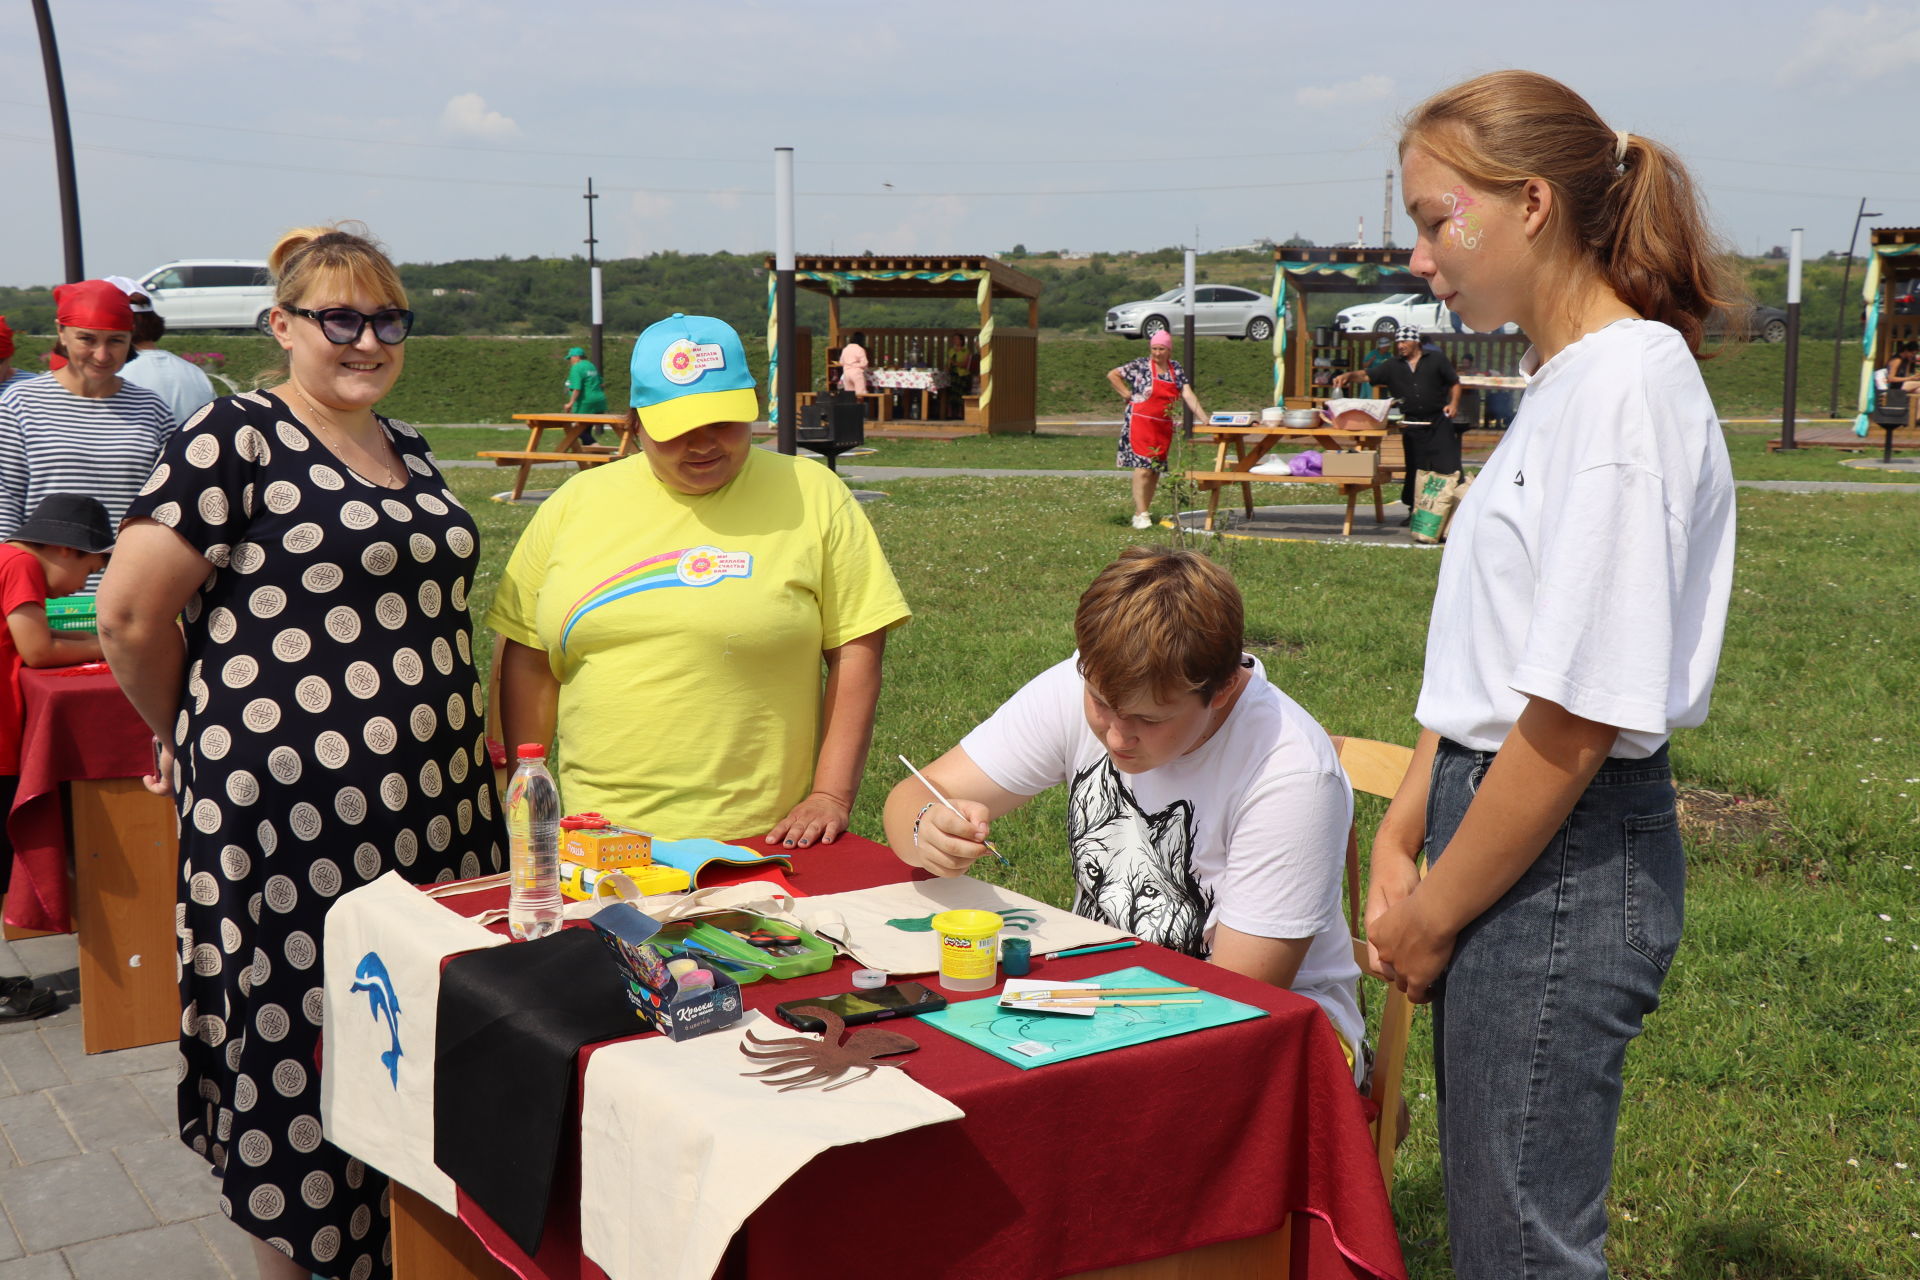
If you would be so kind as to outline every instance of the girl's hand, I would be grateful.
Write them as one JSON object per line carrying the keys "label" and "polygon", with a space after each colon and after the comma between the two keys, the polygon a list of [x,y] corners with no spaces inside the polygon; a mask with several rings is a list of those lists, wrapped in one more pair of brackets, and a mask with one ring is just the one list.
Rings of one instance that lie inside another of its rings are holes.
{"label": "girl's hand", "polygon": [[1416,1004],[1429,1002],[1431,988],[1446,971],[1457,940],[1457,932],[1429,919],[1424,898],[1419,892],[1410,892],[1376,919],[1369,920],[1369,946],[1400,989]]}

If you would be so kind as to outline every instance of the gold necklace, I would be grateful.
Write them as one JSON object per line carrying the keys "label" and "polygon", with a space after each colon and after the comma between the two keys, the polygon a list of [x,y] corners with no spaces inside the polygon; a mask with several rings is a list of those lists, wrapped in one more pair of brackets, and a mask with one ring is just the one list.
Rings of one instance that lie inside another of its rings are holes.
{"label": "gold necklace", "polygon": [[[318,408],[298,385],[290,377],[285,385],[296,393],[307,406],[317,428],[328,433],[335,433],[339,431],[325,421]],[[385,475],[388,489],[402,487],[392,464],[385,456],[379,459]],[[354,442],[359,451],[371,459],[372,452]],[[335,438],[351,440],[340,432]]]}

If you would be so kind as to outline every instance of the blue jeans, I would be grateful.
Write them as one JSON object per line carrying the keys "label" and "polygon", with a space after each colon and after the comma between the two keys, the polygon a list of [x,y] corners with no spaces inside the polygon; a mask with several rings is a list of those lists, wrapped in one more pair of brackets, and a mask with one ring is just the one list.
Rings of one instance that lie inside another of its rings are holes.
{"label": "blue jeans", "polygon": [[[1643,760],[1608,759],[1535,862],[1503,897],[1462,931],[1433,1003],[1440,1142],[1454,1269],[1463,1280],[1605,1277],[1606,1208],[1627,1045],[1654,1007],[1683,930],[1684,863],[1667,750]],[[1442,858],[1494,756],[1443,740],[1434,762],[1427,814],[1429,860]]]}

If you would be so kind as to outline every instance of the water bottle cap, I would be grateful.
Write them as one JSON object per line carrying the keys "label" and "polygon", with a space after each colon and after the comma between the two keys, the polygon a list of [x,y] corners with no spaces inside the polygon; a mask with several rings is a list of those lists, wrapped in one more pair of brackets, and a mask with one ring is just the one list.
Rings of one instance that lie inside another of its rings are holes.
{"label": "water bottle cap", "polygon": [[545,745],[540,743],[526,743],[519,745],[516,749],[516,757],[522,759],[533,759],[544,758],[546,751]]}

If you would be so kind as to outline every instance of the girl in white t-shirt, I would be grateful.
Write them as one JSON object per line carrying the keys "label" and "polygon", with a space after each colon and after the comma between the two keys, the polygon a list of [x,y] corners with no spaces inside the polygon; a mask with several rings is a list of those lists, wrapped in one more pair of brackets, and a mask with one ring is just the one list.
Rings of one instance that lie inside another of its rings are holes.
{"label": "girl in white t-shirt", "polygon": [[1577,94],[1544,76],[1511,70],[1480,77],[1435,96],[1410,116],[1400,144],[1406,206],[1419,228],[1410,268],[1474,330],[1516,322],[1532,340],[1524,405],[1455,517],[1439,576],[1417,717],[1423,728],[1414,764],[1378,830],[1366,919],[1378,962],[1414,999],[1433,1001],[1443,1167],[1455,1272],[1464,1276],[1605,1277],[1606,1206],[1626,1047],[1652,1009],[1680,938],[1685,870],[1665,745],[1670,731],[1704,721],[1721,645],[1733,561],[1733,481],[1717,418],[1694,362],[1706,319],[1736,297],[1685,172],[1665,147],[1607,126]]}

